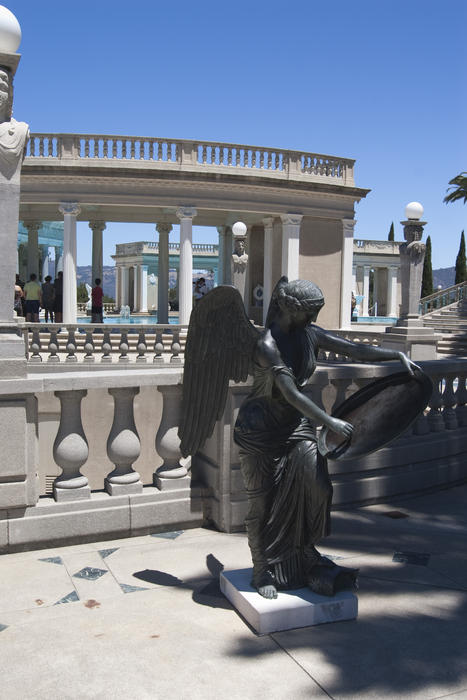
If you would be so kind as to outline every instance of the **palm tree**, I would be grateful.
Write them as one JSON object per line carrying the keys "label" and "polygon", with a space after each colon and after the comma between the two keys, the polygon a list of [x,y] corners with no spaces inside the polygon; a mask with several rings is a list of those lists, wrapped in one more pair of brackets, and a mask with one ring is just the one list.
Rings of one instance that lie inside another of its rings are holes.
{"label": "palm tree", "polygon": [[449,181],[450,188],[447,188],[453,190],[447,195],[446,195],[443,201],[446,203],[450,203],[462,199],[464,200],[464,205],[467,201],[467,172],[464,171]]}

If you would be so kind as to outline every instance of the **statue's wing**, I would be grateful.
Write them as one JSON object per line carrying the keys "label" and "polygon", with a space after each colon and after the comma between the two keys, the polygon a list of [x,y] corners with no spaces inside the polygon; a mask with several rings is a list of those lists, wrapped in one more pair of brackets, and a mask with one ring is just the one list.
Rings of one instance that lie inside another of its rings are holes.
{"label": "statue's wing", "polygon": [[236,288],[229,286],[219,286],[206,294],[195,306],[191,314],[186,345],[183,384],[182,417],[178,433],[181,440],[181,451],[184,456],[193,455],[212,434],[216,422],[222,415],[225,406],[229,381],[245,381],[249,373],[255,347],[260,334],[247,317],[241,295]]}

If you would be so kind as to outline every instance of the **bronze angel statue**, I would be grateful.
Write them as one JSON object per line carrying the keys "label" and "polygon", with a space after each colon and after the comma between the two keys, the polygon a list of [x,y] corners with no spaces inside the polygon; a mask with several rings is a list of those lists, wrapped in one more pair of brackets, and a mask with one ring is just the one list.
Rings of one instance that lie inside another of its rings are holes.
{"label": "bronze angel statue", "polygon": [[191,316],[186,346],[183,388],[182,420],[179,430],[182,455],[194,455],[212,432],[225,407],[229,381],[245,381],[249,373],[253,375],[252,390],[240,409],[234,430],[234,440],[239,447],[242,473],[248,500],[248,513],[245,521],[253,565],[252,585],[266,598],[276,598],[278,589],[291,589],[308,585],[315,592],[332,595],[338,590],[355,584],[357,571],[338,566],[318,552],[316,546],[321,539],[329,534],[332,487],[325,458],[317,448],[317,427],[324,426],[347,439],[351,439],[353,427],[350,423],[327,414],[301,391],[315,370],[319,349],[349,356],[358,361],[399,360],[411,374],[416,366],[403,353],[388,349],[358,345],[330,333],[314,324],[324,303],[323,293],[313,282],[302,280],[290,281],[282,276],[272,295],[264,331],[255,328],[247,317],[241,296],[234,287],[220,286],[209,292],[195,307]]}

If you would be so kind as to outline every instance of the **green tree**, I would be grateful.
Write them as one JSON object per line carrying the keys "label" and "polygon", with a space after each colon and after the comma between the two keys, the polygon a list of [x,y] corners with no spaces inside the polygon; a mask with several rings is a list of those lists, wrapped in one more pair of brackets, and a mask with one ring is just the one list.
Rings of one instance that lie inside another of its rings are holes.
{"label": "green tree", "polygon": [[395,240],[394,235],[394,222],[392,222],[391,225],[388,236],[388,241],[393,241]]}
{"label": "green tree", "polygon": [[467,281],[467,275],[466,252],[465,244],[464,229],[461,234],[460,245],[458,254],[456,259],[455,270],[455,284]]}
{"label": "green tree", "polygon": [[85,283],[82,283],[78,285],[77,290],[77,302],[80,303],[86,303],[88,300],[88,294],[86,288]]}
{"label": "green tree", "polygon": [[103,295],[103,300],[102,298],[103,303],[106,303],[111,304],[115,303],[115,299],[112,297],[107,295]]}
{"label": "green tree", "polygon": [[422,298],[433,294],[433,283],[432,260],[432,252],[431,239],[429,235],[427,238],[425,256],[424,261],[422,281],[421,296]]}
{"label": "green tree", "polygon": [[467,201],[467,172],[464,171],[449,181],[450,186],[446,191],[453,190],[448,194],[446,195],[443,201],[446,203],[451,203],[458,200],[463,199],[465,204]]}

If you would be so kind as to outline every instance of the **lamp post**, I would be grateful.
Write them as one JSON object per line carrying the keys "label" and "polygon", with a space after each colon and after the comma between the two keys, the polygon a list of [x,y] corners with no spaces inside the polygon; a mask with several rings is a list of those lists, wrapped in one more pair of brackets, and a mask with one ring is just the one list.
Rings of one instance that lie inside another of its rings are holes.
{"label": "lamp post", "polygon": [[426,221],[421,221],[424,211],[423,206],[418,202],[410,202],[405,208],[405,220],[401,221],[404,231],[405,242],[399,246],[401,266],[401,314],[396,326],[387,329],[386,337],[382,343],[383,346],[403,351],[410,356],[412,360],[428,360],[437,358],[437,340],[433,329],[423,325],[423,320],[420,316],[419,309],[425,252],[426,245],[421,242]]}

